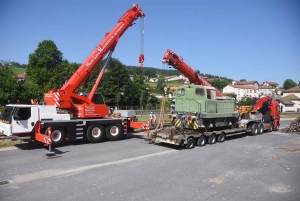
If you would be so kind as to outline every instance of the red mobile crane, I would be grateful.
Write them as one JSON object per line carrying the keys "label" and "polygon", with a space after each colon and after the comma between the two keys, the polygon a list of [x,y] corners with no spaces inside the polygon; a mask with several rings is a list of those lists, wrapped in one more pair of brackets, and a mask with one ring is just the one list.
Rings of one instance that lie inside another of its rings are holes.
{"label": "red mobile crane", "polygon": [[[106,104],[96,104],[93,100],[97,86],[98,87],[106,66],[117,44],[119,39],[129,27],[133,25],[133,23],[137,18],[146,16],[143,12],[138,6],[137,4],[134,4],[132,8],[127,11],[119,20],[117,24],[110,32],[106,33],[104,40],[99,44],[83,63],[68,81],[59,89],[51,90],[44,94],[44,102],[48,105],[54,105],[58,108],[67,110],[73,113],[73,117],[82,118],[106,117],[109,113]],[[95,68],[100,61],[105,57],[108,52],[108,55],[105,63],[88,97],[83,96],[76,94],[76,91],[88,77]],[[139,57],[140,64],[143,65],[144,57],[142,53]]]}
{"label": "red mobile crane", "polygon": [[[190,82],[198,85],[209,86],[213,86],[209,83],[201,76],[199,71],[196,71],[191,68],[188,64],[184,62],[182,57],[178,54],[169,50],[166,50],[165,54],[164,54],[162,62],[172,66],[188,78]],[[217,96],[222,97],[222,94],[218,91],[216,89],[216,94]]]}
{"label": "red mobile crane", "polygon": [[[94,50],[68,81],[62,88],[48,91],[44,96],[45,104],[39,104],[25,105],[19,104],[15,105],[11,104],[6,105],[0,117],[0,131],[9,137],[13,137],[36,140],[44,143],[47,145],[60,145],[66,138],[71,140],[80,139],[87,139],[93,143],[102,141],[105,137],[110,140],[117,140],[126,135],[128,131],[134,128],[143,128],[149,131],[148,124],[144,124],[136,121],[135,112],[126,110],[117,110],[122,115],[114,116],[108,116],[109,112],[107,106],[103,103],[100,104],[95,98],[95,92],[102,77],[104,70],[119,39],[124,33],[133,23],[136,19],[145,15],[138,5],[134,4],[132,8],[127,11],[119,20],[116,26],[110,32],[106,34],[104,39]],[[76,94],[76,91],[87,78],[99,62],[104,58],[108,52],[108,55],[104,65],[88,97],[83,96]],[[57,113],[57,108],[68,110],[73,114],[72,118],[67,114]],[[144,59],[143,54],[140,54],[139,59],[142,67]]]}

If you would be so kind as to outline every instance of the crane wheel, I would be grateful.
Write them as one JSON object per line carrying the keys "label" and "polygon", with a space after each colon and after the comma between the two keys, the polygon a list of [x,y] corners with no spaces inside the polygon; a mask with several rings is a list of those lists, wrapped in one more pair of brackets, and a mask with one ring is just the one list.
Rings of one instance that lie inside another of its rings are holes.
{"label": "crane wheel", "polygon": [[214,133],[210,135],[208,139],[208,143],[211,144],[215,144],[216,142],[216,133],[215,135]]}
{"label": "crane wheel", "polygon": [[202,135],[198,138],[197,142],[197,146],[205,146],[207,142],[207,140],[205,136],[203,135]]}
{"label": "crane wheel", "polygon": [[225,140],[225,133],[223,132],[219,135],[218,136],[218,140],[217,138],[218,142],[224,142]]}
{"label": "crane wheel", "polygon": [[105,130],[103,126],[101,125],[90,125],[87,130],[87,139],[92,143],[96,143],[100,142],[104,139],[105,135]]}
{"label": "crane wheel", "polygon": [[109,140],[114,141],[121,139],[123,136],[123,128],[121,124],[111,124],[113,125],[109,125],[106,129],[106,136]]}
{"label": "crane wheel", "polygon": [[[58,146],[63,143],[63,142],[65,138],[65,132],[63,128],[54,127],[52,128],[51,129],[51,135],[52,145],[54,146]],[[48,134],[48,128],[46,128],[45,133],[46,134]]]}
{"label": "crane wheel", "polygon": [[188,137],[187,144],[185,144],[185,148],[187,149],[191,149],[194,148],[195,144],[195,140],[191,137],[189,139]]}

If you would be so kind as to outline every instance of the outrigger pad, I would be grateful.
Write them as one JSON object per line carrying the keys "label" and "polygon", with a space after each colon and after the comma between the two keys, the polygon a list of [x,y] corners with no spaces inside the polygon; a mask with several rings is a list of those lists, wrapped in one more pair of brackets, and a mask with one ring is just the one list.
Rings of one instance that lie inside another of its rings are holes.
{"label": "outrigger pad", "polygon": [[154,143],[152,139],[144,139],[140,142],[147,144],[153,144]]}
{"label": "outrigger pad", "polygon": [[53,152],[48,152],[42,156],[45,157],[43,158],[49,159],[61,157],[61,155],[59,155]]}

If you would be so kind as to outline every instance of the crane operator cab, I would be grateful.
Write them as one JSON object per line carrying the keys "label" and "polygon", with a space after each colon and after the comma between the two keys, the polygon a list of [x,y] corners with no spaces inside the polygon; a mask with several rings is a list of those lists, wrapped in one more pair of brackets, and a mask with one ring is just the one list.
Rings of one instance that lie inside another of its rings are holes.
{"label": "crane operator cab", "polygon": [[[105,101],[104,97],[100,92],[96,92],[93,97],[91,101],[95,104],[105,104]],[[90,93],[86,92],[80,92],[79,95],[83,96],[88,97]]]}

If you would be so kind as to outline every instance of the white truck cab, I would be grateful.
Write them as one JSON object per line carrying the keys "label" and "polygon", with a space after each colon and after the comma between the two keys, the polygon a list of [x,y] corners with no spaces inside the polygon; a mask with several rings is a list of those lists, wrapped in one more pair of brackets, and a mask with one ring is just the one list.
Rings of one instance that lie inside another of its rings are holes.
{"label": "white truck cab", "polygon": [[7,135],[5,136],[18,135],[27,134],[31,133],[34,127],[38,121],[47,120],[70,120],[70,114],[57,114],[56,108],[55,106],[37,105],[16,105],[10,104],[6,105],[0,117],[0,133]]}

